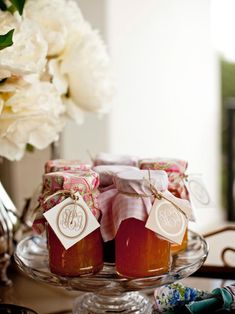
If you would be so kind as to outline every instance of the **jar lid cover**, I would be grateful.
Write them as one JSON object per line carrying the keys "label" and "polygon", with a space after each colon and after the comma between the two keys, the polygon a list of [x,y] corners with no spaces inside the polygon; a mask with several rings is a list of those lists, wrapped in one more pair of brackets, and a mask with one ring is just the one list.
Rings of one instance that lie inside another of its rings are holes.
{"label": "jar lid cover", "polygon": [[153,185],[157,190],[162,191],[166,190],[168,186],[168,179],[167,175],[165,171],[157,170],[144,170],[136,169],[132,170],[125,171],[118,173],[114,179],[114,182],[118,190],[122,192],[126,192],[131,193],[135,192],[141,194],[147,194],[147,195],[151,194],[151,185]]}
{"label": "jar lid cover", "polygon": [[126,155],[122,155],[106,153],[98,153],[94,161],[94,164],[95,166],[100,165],[125,165],[136,166],[138,162],[138,158],[134,156]]}
{"label": "jar lid cover", "polygon": [[89,170],[91,167],[91,165],[82,163],[78,160],[69,160],[59,159],[55,159],[53,160],[48,160],[45,164],[45,173],[55,172],[62,171],[66,171],[70,170],[74,171],[79,170]]}
{"label": "jar lid cover", "polygon": [[100,178],[100,185],[104,187],[104,186],[108,186],[112,184],[113,184],[113,176],[123,171],[139,169],[137,167],[124,165],[101,165],[93,168],[93,170],[99,174]]}
{"label": "jar lid cover", "polygon": [[97,173],[92,170],[83,171],[82,169],[78,171],[55,172],[48,173],[43,175],[43,190],[48,192],[53,193],[59,190],[71,190],[78,191],[81,193],[85,193],[97,188],[99,184],[99,177]]}
{"label": "jar lid cover", "polygon": [[186,170],[188,166],[188,162],[184,160],[173,158],[148,158],[146,159],[141,159],[139,162],[140,168],[143,169],[148,169],[163,170],[167,172],[175,172],[184,173]]}

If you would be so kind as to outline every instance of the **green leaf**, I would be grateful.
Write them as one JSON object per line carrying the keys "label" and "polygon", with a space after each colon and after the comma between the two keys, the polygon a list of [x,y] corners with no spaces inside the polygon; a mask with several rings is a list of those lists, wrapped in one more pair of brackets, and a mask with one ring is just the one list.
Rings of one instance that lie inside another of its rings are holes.
{"label": "green leaf", "polygon": [[20,15],[22,15],[25,3],[26,0],[10,0],[10,1],[15,8],[16,8]]}
{"label": "green leaf", "polygon": [[26,145],[26,151],[29,152],[34,152],[35,149],[34,146],[28,143]]}
{"label": "green leaf", "polygon": [[14,12],[18,9],[14,8],[16,7],[12,5],[7,8],[7,9],[10,13],[14,14]]}
{"label": "green leaf", "polygon": [[2,11],[6,11],[7,9],[7,7],[3,0],[0,0],[0,8]]}
{"label": "green leaf", "polygon": [[0,35],[0,50],[1,50],[10,46],[13,45],[13,41],[12,39],[14,31],[14,29],[11,30],[7,33],[3,35]]}

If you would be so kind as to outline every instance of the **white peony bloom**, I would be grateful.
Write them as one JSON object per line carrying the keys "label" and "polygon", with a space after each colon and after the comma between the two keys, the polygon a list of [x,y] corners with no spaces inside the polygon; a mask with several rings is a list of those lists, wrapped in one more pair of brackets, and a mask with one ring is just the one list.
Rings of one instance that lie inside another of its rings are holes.
{"label": "white peony bloom", "polygon": [[13,36],[13,45],[2,50],[0,50],[0,66],[1,72],[6,71],[7,78],[9,73],[16,75],[24,75],[30,73],[40,73],[44,68],[46,63],[47,49],[47,44],[43,37],[41,32],[38,26],[33,22],[27,19],[20,21],[14,16],[13,16],[8,12],[4,12],[0,11],[0,28],[2,35],[11,29],[15,29]]}
{"label": "white peony bloom", "polygon": [[48,61],[48,72],[51,76],[52,78],[52,82],[60,95],[64,95],[67,94],[68,90],[68,80],[66,76],[62,74],[60,69],[61,63],[62,62],[58,59],[60,58],[55,58]]}
{"label": "white peony bloom", "polygon": [[66,110],[68,117],[75,121],[78,124],[82,124],[84,121],[84,111],[77,106],[72,100],[72,99],[67,97],[63,97],[63,103],[65,104]]}
{"label": "white peony bloom", "polygon": [[81,13],[79,8],[76,2],[72,0],[27,0],[24,11],[24,15],[34,21],[38,24],[48,44],[48,55],[51,56],[59,55],[62,52],[66,45],[69,34],[75,31],[78,32],[82,32],[84,20]]}
{"label": "white peony bloom", "polygon": [[7,11],[1,11],[0,9],[0,30],[1,34],[4,34],[8,32],[13,28],[17,27],[18,23],[19,25],[19,20],[9,12]]}
{"label": "white peony bloom", "polygon": [[61,132],[64,126],[64,107],[52,83],[36,81],[36,78],[33,84],[15,85],[15,93],[11,92],[5,94],[3,93],[0,94],[0,106],[4,100],[4,105],[0,117],[0,155],[12,160],[19,160],[24,154],[26,144],[28,143],[39,149],[45,149],[51,142],[58,140],[58,133]]}
{"label": "white peony bloom", "polygon": [[112,80],[110,69],[110,63],[106,49],[98,33],[91,29],[90,25],[86,22],[86,31],[81,38],[81,36],[75,33],[71,36],[64,52],[60,57],[61,61],[61,72],[67,77],[69,86],[69,96],[77,106],[87,111],[91,111],[103,113],[108,111],[113,97],[114,89],[113,78]]}
{"label": "white peony bloom", "polygon": [[106,49],[100,37],[83,18],[76,1],[72,0],[26,0],[23,17],[16,12],[12,14],[6,11],[0,11],[0,34],[5,34],[14,28],[13,45],[0,51],[0,155],[12,160],[19,160],[24,154],[27,142],[40,150],[58,139],[58,135],[64,127],[66,116],[73,119],[76,123],[81,124],[84,120],[84,111],[91,111],[99,113],[107,112],[111,104],[114,90],[113,80],[110,71],[110,64]]}
{"label": "white peony bloom", "polygon": [[0,81],[6,78],[9,78],[11,76],[11,72],[7,70],[0,69]]}

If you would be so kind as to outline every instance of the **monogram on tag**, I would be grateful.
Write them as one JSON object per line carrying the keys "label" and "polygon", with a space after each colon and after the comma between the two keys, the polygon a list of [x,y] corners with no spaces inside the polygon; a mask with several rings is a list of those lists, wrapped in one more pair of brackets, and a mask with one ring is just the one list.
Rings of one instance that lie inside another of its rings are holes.
{"label": "monogram on tag", "polygon": [[191,201],[195,208],[213,208],[214,206],[209,194],[200,175],[189,175],[185,183],[189,192],[190,201]]}
{"label": "monogram on tag", "polygon": [[57,223],[58,228],[63,235],[69,238],[73,238],[78,236],[83,232],[87,222],[86,213],[84,209],[77,203],[71,203],[62,208],[58,214]]}
{"label": "monogram on tag", "polygon": [[149,229],[155,232],[165,238],[169,241],[179,244],[181,244],[187,227],[187,219],[185,215],[172,204],[165,200],[155,200],[149,216],[145,226]]}
{"label": "monogram on tag", "polygon": [[65,249],[69,248],[92,232],[100,226],[98,222],[85,202],[80,194],[76,191],[75,195],[78,196],[78,200],[74,201],[73,199],[69,197],[43,214],[46,219],[53,230],[61,242]]}

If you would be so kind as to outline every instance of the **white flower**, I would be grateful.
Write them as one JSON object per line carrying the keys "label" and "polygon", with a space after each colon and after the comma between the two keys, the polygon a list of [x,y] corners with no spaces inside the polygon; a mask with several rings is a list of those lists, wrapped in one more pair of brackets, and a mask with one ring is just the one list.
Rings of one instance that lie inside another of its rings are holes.
{"label": "white flower", "polygon": [[13,36],[13,40],[14,44],[0,51],[0,68],[1,72],[6,71],[6,77],[9,77],[9,72],[14,75],[24,75],[30,73],[40,73],[45,66],[46,62],[47,48],[47,44],[43,37],[41,32],[38,26],[33,22],[27,19],[19,20],[8,12],[4,12],[0,11],[0,28],[2,35],[11,29],[15,29]]}
{"label": "white flower", "polygon": [[88,111],[93,111],[102,113],[107,112],[110,106],[114,91],[113,82],[110,71],[110,64],[107,52],[103,42],[97,32],[93,30],[89,24],[84,19],[75,1],[71,0],[28,0],[24,12],[25,16],[35,21],[40,27],[49,47],[48,55],[53,57],[48,62],[48,71],[52,78],[52,82],[63,97],[68,91],[70,100],[66,102],[70,104],[68,111],[69,116],[73,111],[73,118],[77,107],[76,121],[81,121],[81,109]]}
{"label": "white flower", "polygon": [[0,70],[0,81],[11,76],[11,72],[7,70],[1,69]]}
{"label": "white flower", "polygon": [[0,94],[0,106],[4,100],[4,105],[0,117],[0,155],[12,160],[19,160],[24,154],[26,144],[28,143],[39,149],[46,148],[49,144],[58,139],[58,133],[61,132],[64,126],[64,120],[63,115],[64,111],[64,107],[54,87],[51,83],[38,81],[35,79],[33,84],[26,83],[22,84],[15,84],[15,92],[3,93]]}
{"label": "white flower", "polygon": [[18,19],[9,12],[7,11],[1,11],[0,9],[0,28],[1,34],[7,33],[9,31],[13,28],[15,28],[18,24],[19,23]]}
{"label": "white flower", "polygon": [[24,11],[24,15],[34,21],[38,24],[48,44],[48,55],[52,56],[60,54],[66,46],[69,33],[74,31],[78,32],[82,32],[84,20],[77,4],[75,1],[67,0],[27,0]]}
{"label": "white flower", "polygon": [[0,34],[5,34],[14,28],[13,45],[0,51],[0,92],[0,156],[4,156],[11,160],[18,160],[23,156],[27,142],[40,150],[59,138],[58,134],[64,127],[66,116],[73,119],[76,123],[81,124],[84,120],[84,111],[91,111],[99,113],[104,113],[109,109],[113,95],[113,82],[110,71],[110,64],[106,49],[100,37],[84,19],[75,0],[27,0],[22,17],[16,11],[13,15],[0,9]]}
{"label": "white flower", "polygon": [[60,95],[64,95],[67,94],[68,90],[68,80],[65,75],[64,76],[61,72],[60,66],[61,68],[61,62],[58,57],[57,59],[53,59],[49,60],[48,65],[48,70],[49,76],[50,74],[52,78],[52,82]]}
{"label": "white flower", "polygon": [[76,122],[78,124],[82,124],[84,121],[84,111],[77,106],[72,100],[72,99],[67,97],[63,97],[63,101],[65,105],[67,114],[69,118],[70,118]]}
{"label": "white flower", "polygon": [[71,36],[69,41],[63,54],[59,57],[61,73],[68,79],[69,92],[69,96],[77,106],[87,111],[91,111],[103,113],[108,111],[113,97],[114,89],[113,81],[110,70],[110,63],[106,49],[97,32],[93,31],[88,23],[86,23],[85,31],[82,37],[76,33]]}

